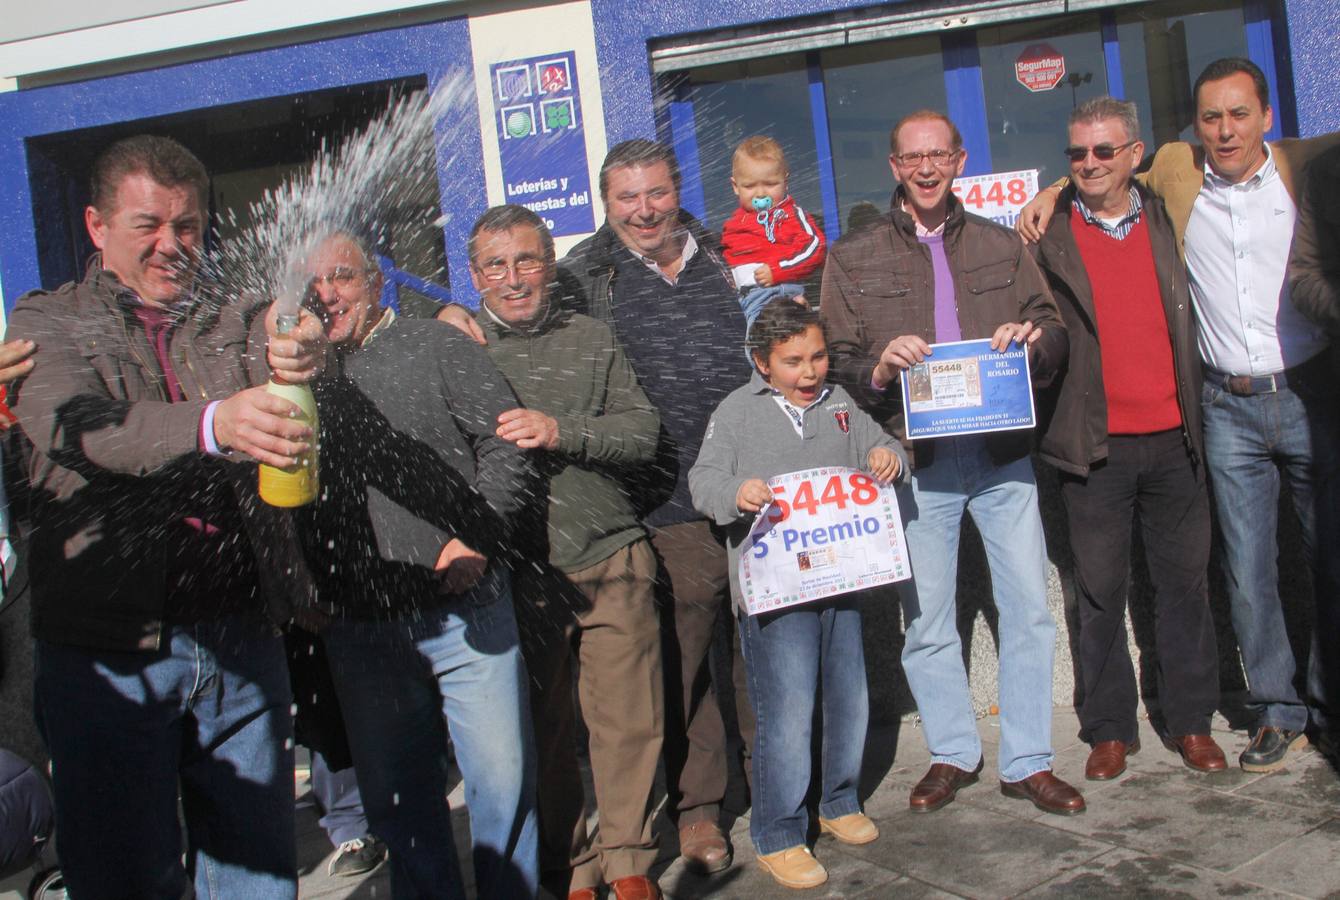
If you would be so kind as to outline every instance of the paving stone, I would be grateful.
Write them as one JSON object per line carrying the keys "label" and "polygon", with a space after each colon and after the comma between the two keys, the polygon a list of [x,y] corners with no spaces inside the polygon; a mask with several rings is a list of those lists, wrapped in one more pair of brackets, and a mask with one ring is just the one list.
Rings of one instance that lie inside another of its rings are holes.
{"label": "paving stone", "polygon": [[[711,897],[726,900],[745,897],[749,900],[796,900],[797,891],[779,885],[757,865],[753,847],[748,834],[748,822],[740,820],[730,834],[734,850],[734,863],[729,870],[706,878],[692,874],[677,860],[660,876],[659,883],[663,891],[674,900]],[[815,846],[815,855],[829,871],[829,880],[821,887],[805,892],[804,897],[842,898],[903,896],[902,882],[906,881],[899,874],[848,853],[848,849],[825,837]],[[908,880],[909,897],[943,896],[929,893],[915,893],[927,887]]]}
{"label": "paving stone", "polygon": [[1114,789],[1104,792],[1101,802],[1091,803],[1086,814],[1070,818],[1047,817],[1051,826],[1177,861],[1225,872],[1314,828],[1331,816],[1314,808],[1293,808],[1202,788],[1190,787],[1166,775],[1139,773],[1118,783]]}
{"label": "paving stone", "polygon": [[1231,876],[1237,880],[1277,890],[1285,890],[1294,895],[1319,898],[1340,896],[1340,866],[1336,865],[1340,843],[1340,819],[1331,819],[1309,832],[1293,839],[1233,871]]}
{"label": "paving stone", "polygon": [[1161,857],[1124,849],[1115,849],[1065,872],[1022,896],[1032,898],[1067,898],[1082,897],[1086,900],[1135,897],[1150,898],[1274,897],[1280,895],[1254,885],[1247,884],[1208,870],[1172,862]]}
{"label": "paving stone", "polygon": [[1243,786],[1234,791],[1237,795],[1294,806],[1313,806],[1333,812],[1340,808],[1340,777],[1321,754],[1309,749],[1287,757],[1288,765],[1283,769],[1247,780]]}
{"label": "paving stone", "polygon": [[847,847],[844,851],[937,888],[966,896],[999,896],[1017,894],[1066,869],[1106,852],[1110,846],[1088,838],[957,801],[932,814],[913,814],[906,806],[906,795],[884,790],[867,804],[867,812],[880,825],[881,840],[863,847]]}

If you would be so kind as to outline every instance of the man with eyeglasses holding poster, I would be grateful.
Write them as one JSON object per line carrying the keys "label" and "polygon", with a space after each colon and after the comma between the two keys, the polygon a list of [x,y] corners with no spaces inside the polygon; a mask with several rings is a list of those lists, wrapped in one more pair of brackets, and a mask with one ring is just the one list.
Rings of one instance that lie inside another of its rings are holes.
{"label": "man with eyeglasses holding poster", "polygon": [[[1319,622],[1331,621],[1340,598],[1340,516],[1340,397],[1327,360],[1327,336],[1290,303],[1287,267],[1300,195],[1312,159],[1340,139],[1340,135],[1265,142],[1274,121],[1266,78],[1248,59],[1226,58],[1210,63],[1194,83],[1198,146],[1177,141],[1160,148],[1142,182],[1165,202],[1187,268],[1204,370],[1202,399],[1207,467],[1223,540],[1223,561],[1233,624],[1257,722],[1238,762],[1245,771],[1270,772],[1285,765],[1288,752],[1306,747],[1309,718],[1322,735],[1337,730],[1337,697],[1327,695],[1320,647],[1334,635],[1314,630],[1306,702],[1293,683],[1298,669],[1288,637],[1279,589],[1276,511],[1281,479],[1288,479],[1313,579]],[[1053,184],[1025,208],[1016,227],[1031,241],[1047,227],[1060,187]]]}
{"label": "man with eyeglasses holding poster", "polygon": [[1060,470],[1078,591],[1081,737],[1093,746],[1084,771],[1088,780],[1110,780],[1125,771],[1127,755],[1139,749],[1137,719],[1138,691],[1125,628],[1133,519],[1138,511],[1154,598],[1159,694],[1166,743],[1195,771],[1225,771],[1226,759],[1209,732],[1219,695],[1217,646],[1208,600],[1210,522],[1200,410],[1201,375],[1189,289],[1164,203],[1131,179],[1144,153],[1135,104],[1102,95],[1073,109],[1068,126],[1071,183],[1035,252],[1064,316],[1071,348],[1067,373],[1050,401],[1055,406],[1040,441],[1040,456]]}
{"label": "man with eyeglasses holding poster", "polygon": [[[998,765],[1001,792],[1052,814],[1075,815],[1086,808],[1081,794],[1052,773],[1052,664],[1056,626],[1047,607],[1046,552],[1030,453],[1030,431],[999,432],[915,440],[908,450],[913,462],[910,496],[900,497],[914,577],[901,590],[906,626],[903,666],[921,716],[932,759],[930,769],[913,790],[908,803],[914,812],[932,812],[951,802],[959,789],[976,781],[984,760],[955,621],[959,531],[964,512],[971,514],[986,548],[999,620],[1001,738]],[[907,443],[904,412],[898,398],[901,373],[934,354],[931,344],[990,338],[992,350],[1003,351],[1014,341],[1028,350],[1034,384],[1045,385],[1065,363],[1068,349],[1064,325],[1043,276],[1017,236],[990,221],[966,213],[950,189],[967,162],[958,128],[942,113],[922,110],[899,121],[891,135],[891,167],[897,186],[889,214],[835,243],[822,282],[821,311],[827,324],[836,377],[887,430]]]}

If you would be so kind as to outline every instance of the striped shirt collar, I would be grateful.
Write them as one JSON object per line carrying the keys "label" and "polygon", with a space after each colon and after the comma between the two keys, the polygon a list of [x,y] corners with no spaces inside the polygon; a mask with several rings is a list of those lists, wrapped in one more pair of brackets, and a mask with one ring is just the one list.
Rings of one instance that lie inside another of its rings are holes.
{"label": "striped shirt collar", "polygon": [[1132,185],[1129,190],[1129,199],[1130,203],[1127,213],[1119,220],[1114,223],[1110,223],[1099,218],[1084,204],[1077,193],[1073,201],[1073,205],[1080,213],[1086,223],[1100,228],[1109,236],[1117,240],[1124,240],[1139,221],[1142,213],[1143,202],[1137,189]]}

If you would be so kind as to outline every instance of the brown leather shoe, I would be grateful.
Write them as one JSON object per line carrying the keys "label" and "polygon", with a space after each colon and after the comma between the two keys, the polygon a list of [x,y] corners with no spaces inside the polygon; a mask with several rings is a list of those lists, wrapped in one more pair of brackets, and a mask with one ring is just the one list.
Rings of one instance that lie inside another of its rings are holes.
{"label": "brown leather shoe", "polygon": [[1138,739],[1129,743],[1118,740],[1101,741],[1093,745],[1085,766],[1085,776],[1087,780],[1101,781],[1116,778],[1126,770],[1126,759],[1128,755],[1133,755],[1140,750]]}
{"label": "brown leather shoe", "polygon": [[645,875],[636,875],[615,879],[610,883],[611,897],[615,900],[661,900],[662,895],[658,885]]}
{"label": "brown leather shoe", "polygon": [[1017,782],[1000,781],[1001,793],[1008,797],[1030,800],[1037,808],[1045,812],[1061,815],[1076,815],[1084,812],[1086,805],[1080,792],[1054,775],[1051,771],[1043,771]]}
{"label": "brown leather shoe", "polygon": [[953,800],[960,788],[976,783],[984,763],[980,759],[976,768],[969,772],[949,764],[939,763],[932,764],[928,771],[913,789],[909,797],[909,806],[912,812],[927,813],[940,809]]}
{"label": "brown leather shoe", "polygon": [[731,863],[731,850],[724,834],[716,822],[709,820],[700,820],[689,825],[683,826],[679,829],[680,853],[688,868],[700,874],[709,874],[721,871],[729,867]]}
{"label": "brown leather shoe", "polygon": [[584,888],[574,889],[568,893],[568,900],[598,900],[598,894],[596,888]]}
{"label": "brown leather shoe", "polygon": [[1166,746],[1181,756],[1186,766],[1199,772],[1214,772],[1228,769],[1225,755],[1210,734],[1196,734],[1177,737],[1168,736],[1164,741]]}

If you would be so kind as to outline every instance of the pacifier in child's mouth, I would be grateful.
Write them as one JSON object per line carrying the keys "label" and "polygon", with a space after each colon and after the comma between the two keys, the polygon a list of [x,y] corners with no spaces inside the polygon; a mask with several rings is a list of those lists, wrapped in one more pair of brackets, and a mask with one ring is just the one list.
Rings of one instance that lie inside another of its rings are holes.
{"label": "pacifier in child's mouth", "polygon": [[752,198],[752,205],[755,210],[761,212],[769,210],[772,206],[773,201],[770,195]]}

